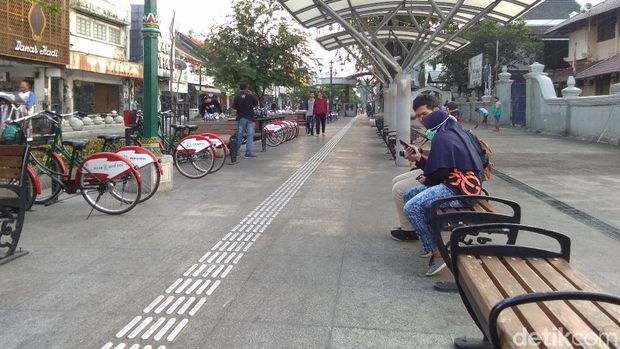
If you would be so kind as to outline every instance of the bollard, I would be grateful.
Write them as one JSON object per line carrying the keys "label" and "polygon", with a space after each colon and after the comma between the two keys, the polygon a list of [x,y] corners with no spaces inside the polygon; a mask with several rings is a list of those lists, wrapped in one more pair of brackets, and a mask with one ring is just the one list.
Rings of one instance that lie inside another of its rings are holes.
{"label": "bollard", "polygon": [[134,145],[134,141],[132,138],[133,128],[130,127],[126,127],[125,130],[125,145]]}
{"label": "bollard", "polygon": [[231,161],[232,164],[236,163],[238,153],[236,136],[232,135],[234,136],[230,136],[229,141],[229,149],[230,153]]}

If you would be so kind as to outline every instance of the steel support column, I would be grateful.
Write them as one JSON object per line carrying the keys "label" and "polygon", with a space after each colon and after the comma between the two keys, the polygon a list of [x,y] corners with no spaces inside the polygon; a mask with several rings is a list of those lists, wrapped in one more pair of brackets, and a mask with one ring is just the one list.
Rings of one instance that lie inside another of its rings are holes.
{"label": "steel support column", "polygon": [[[403,71],[396,76],[394,86],[397,87],[395,112],[396,124],[397,138],[410,143],[410,132],[412,107],[411,80],[409,72]],[[396,166],[410,166],[409,161],[397,155],[396,162]],[[400,148],[399,142],[396,148]]]}

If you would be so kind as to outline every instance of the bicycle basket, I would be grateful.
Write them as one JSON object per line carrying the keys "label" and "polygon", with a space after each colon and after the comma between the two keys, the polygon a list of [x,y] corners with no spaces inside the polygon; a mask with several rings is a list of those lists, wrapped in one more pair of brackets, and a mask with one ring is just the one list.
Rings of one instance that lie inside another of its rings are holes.
{"label": "bicycle basket", "polygon": [[55,122],[48,117],[44,114],[33,116],[32,121],[32,125],[33,137],[49,136],[54,134],[54,130]]}

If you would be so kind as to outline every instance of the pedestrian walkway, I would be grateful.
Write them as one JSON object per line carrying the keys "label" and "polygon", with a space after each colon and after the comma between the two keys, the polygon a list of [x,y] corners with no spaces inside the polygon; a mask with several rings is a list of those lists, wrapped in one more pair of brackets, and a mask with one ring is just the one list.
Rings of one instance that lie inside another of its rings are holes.
{"label": "pedestrian walkway", "polygon": [[[240,159],[238,165],[224,167],[219,173],[194,181],[175,175],[174,191],[160,194],[125,215],[114,217],[96,213],[87,221],[89,208],[80,197],[70,198],[50,207],[38,207],[28,215],[21,243],[31,254],[0,267],[0,348],[359,348],[450,348],[453,336],[480,336],[457,295],[433,292],[432,287],[435,281],[451,279],[447,271],[433,278],[424,277],[425,262],[416,256],[420,244],[393,241],[388,230],[398,222],[391,197],[391,178],[407,169],[394,167],[366,117],[355,117],[328,124],[326,137],[301,137],[250,159]],[[531,133],[520,129],[503,129],[498,135],[489,129],[476,132],[493,146],[495,168],[500,172],[486,185],[492,194],[519,202],[523,207],[523,223],[562,231],[573,239],[573,265],[611,292],[620,288],[617,229],[620,225],[618,188],[620,164],[617,148]]]}

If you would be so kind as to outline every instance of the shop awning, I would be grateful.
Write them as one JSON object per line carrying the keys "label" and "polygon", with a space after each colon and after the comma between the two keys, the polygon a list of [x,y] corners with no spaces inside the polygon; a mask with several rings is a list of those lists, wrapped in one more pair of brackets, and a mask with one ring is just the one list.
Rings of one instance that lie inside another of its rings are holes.
{"label": "shop awning", "polygon": [[211,87],[199,86],[201,87],[196,86],[196,90],[200,91],[201,92],[208,93],[216,95],[220,95],[222,94],[221,90],[217,89],[218,88]]}

